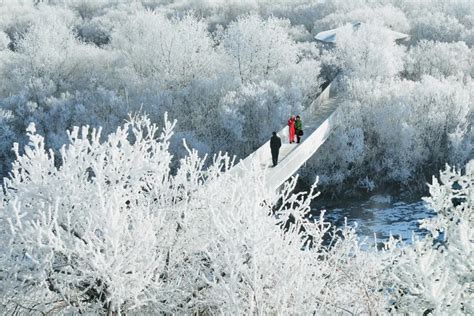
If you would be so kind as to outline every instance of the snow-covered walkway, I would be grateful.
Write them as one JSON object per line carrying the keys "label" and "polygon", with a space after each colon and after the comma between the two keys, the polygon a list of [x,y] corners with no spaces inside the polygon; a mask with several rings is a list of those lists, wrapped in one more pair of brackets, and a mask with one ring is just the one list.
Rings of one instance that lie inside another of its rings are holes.
{"label": "snow-covered walkway", "polygon": [[264,171],[266,186],[270,189],[275,190],[279,187],[299,169],[318,149],[325,141],[329,135],[333,126],[334,114],[337,108],[336,93],[335,82],[331,83],[308,108],[301,116],[303,124],[304,135],[300,144],[290,144],[288,138],[288,126],[283,127],[278,133],[282,140],[282,146],[280,149],[279,162],[276,167],[272,167],[272,161],[269,140],[246,158],[240,161],[230,172],[238,174],[256,168],[260,168]]}

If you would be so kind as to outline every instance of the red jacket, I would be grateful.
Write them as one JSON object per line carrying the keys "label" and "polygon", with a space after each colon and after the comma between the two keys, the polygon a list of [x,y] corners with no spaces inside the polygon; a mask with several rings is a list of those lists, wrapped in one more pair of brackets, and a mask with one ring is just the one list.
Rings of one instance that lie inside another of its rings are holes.
{"label": "red jacket", "polygon": [[288,120],[288,125],[290,129],[294,129],[294,126],[295,120],[291,118]]}

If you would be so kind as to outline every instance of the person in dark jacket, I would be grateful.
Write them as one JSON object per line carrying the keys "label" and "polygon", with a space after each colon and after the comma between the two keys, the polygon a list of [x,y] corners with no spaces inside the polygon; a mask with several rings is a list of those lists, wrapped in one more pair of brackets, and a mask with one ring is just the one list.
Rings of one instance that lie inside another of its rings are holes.
{"label": "person in dark jacket", "polygon": [[273,167],[274,167],[278,164],[278,160],[279,150],[281,146],[281,141],[280,137],[278,137],[276,132],[272,132],[273,135],[270,140],[271,156],[272,154]]}
{"label": "person in dark jacket", "polygon": [[294,125],[296,137],[297,139],[297,143],[300,143],[301,137],[303,135],[302,122],[300,116],[296,116],[296,117]]}

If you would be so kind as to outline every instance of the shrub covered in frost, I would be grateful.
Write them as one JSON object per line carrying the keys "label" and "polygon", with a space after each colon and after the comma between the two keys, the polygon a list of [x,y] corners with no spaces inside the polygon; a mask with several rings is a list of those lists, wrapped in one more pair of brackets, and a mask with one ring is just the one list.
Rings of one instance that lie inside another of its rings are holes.
{"label": "shrub covered in frost", "polygon": [[0,313],[140,313],[217,314],[280,313],[287,314],[382,313],[398,311],[472,312],[469,287],[472,282],[472,200],[473,163],[468,164],[466,174],[449,169],[441,173],[441,182],[434,181],[428,203],[438,211],[439,217],[424,223],[431,233],[426,239],[416,239],[413,246],[401,246],[382,251],[362,251],[355,229],[348,226],[338,229],[325,222],[324,217],[312,218],[308,216],[311,200],[318,195],[313,186],[309,192],[293,193],[295,179],[288,181],[279,194],[265,190],[263,174],[251,169],[240,178],[226,172],[232,165],[227,155],[216,155],[207,169],[195,150],[188,149],[188,155],[179,162],[176,172],[171,173],[169,145],[173,124],[166,120],[162,132],[146,118],[133,117],[100,142],[100,131],[88,127],[74,128],[68,133],[69,144],[62,147],[58,156],[44,146],[44,138],[36,133],[33,124],[28,129],[29,143],[21,155],[15,147],[17,157],[10,176],[3,187],[0,211],[0,259],[2,286],[0,290]]}
{"label": "shrub covered in frost", "polygon": [[18,153],[10,177],[5,181],[0,212],[1,237],[3,241],[1,255],[1,312],[8,313],[19,311],[27,313],[111,312],[220,313],[270,313],[364,311],[382,311],[385,300],[382,291],[367,291],[381,286],[375,275],[382,267],[370,253],[361,252],[354,230],[350,226],[338,231],[322,218],[309,219],[310,200],[317,195],[313,188],[308,193],[290,194],[296,184],[293,179],[278,196],[264,189],[262,175],[251,171],[243,178],[235,178],[222,172],[229,168],[230,160],[225,156],[216,156],[209,168],[203,168],[204,161],[192,150],[181,161],[175,174],[170,173],[171,154],[167,151],[173,125],[166,121],[162,132],[147,119],[133,118],[101,142],[100,131],[86,127],[74,129],[68,133],[69,144],[62,147],[58,156],[44,146],[44,137],[37,135],[33,124],[28,131],[29,143],[23,155]]}
{"label": "shrub covered in frost", "polygon": [[393,287],[394,301],[392,311],[399,313],[465,314],[470,316],[474,311],[472,285],[474,281],[473,269],[474,265],[474,197],[473,193],[474,165],[474,159],[466,165],[464,173],[448,166],[445,170],[440,172],[439,180],[433,176],[433,183],[429,186],[431,196],[425,199],[429,206],[437,212],[437,217],[423,220],[421,227],[426,228],[429,232],[428,236],[422,239],[414,237],[412,246],[399,249],[394,265],[389,267],[388,272],[387,284]]}

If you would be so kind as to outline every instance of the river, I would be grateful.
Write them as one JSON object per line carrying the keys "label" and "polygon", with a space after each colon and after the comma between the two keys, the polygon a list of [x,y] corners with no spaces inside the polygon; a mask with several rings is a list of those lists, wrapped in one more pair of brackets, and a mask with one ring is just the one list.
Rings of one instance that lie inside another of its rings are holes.
{"label": "river", "polygon": [[319,215],[321,210],[326,209],[325,219],[338,227],[344,226],[345,217],[351,226],[357,225],[356,232],[362,239],[367,238],[367,243],[374,245],[374,236],[378,244],[388,239],[390,235],[401,237],[405,242],[410,243],[412,238],[412,233],[422,236],[427,232],[419,227],[419,220],[434,216],[435,212],[431,209],[420,199],[412,201],[402,201],[388,195],[375,195],[368,198],[356,200],[322,201],[315,200],[312,205],[312,211],[313,215]]}

